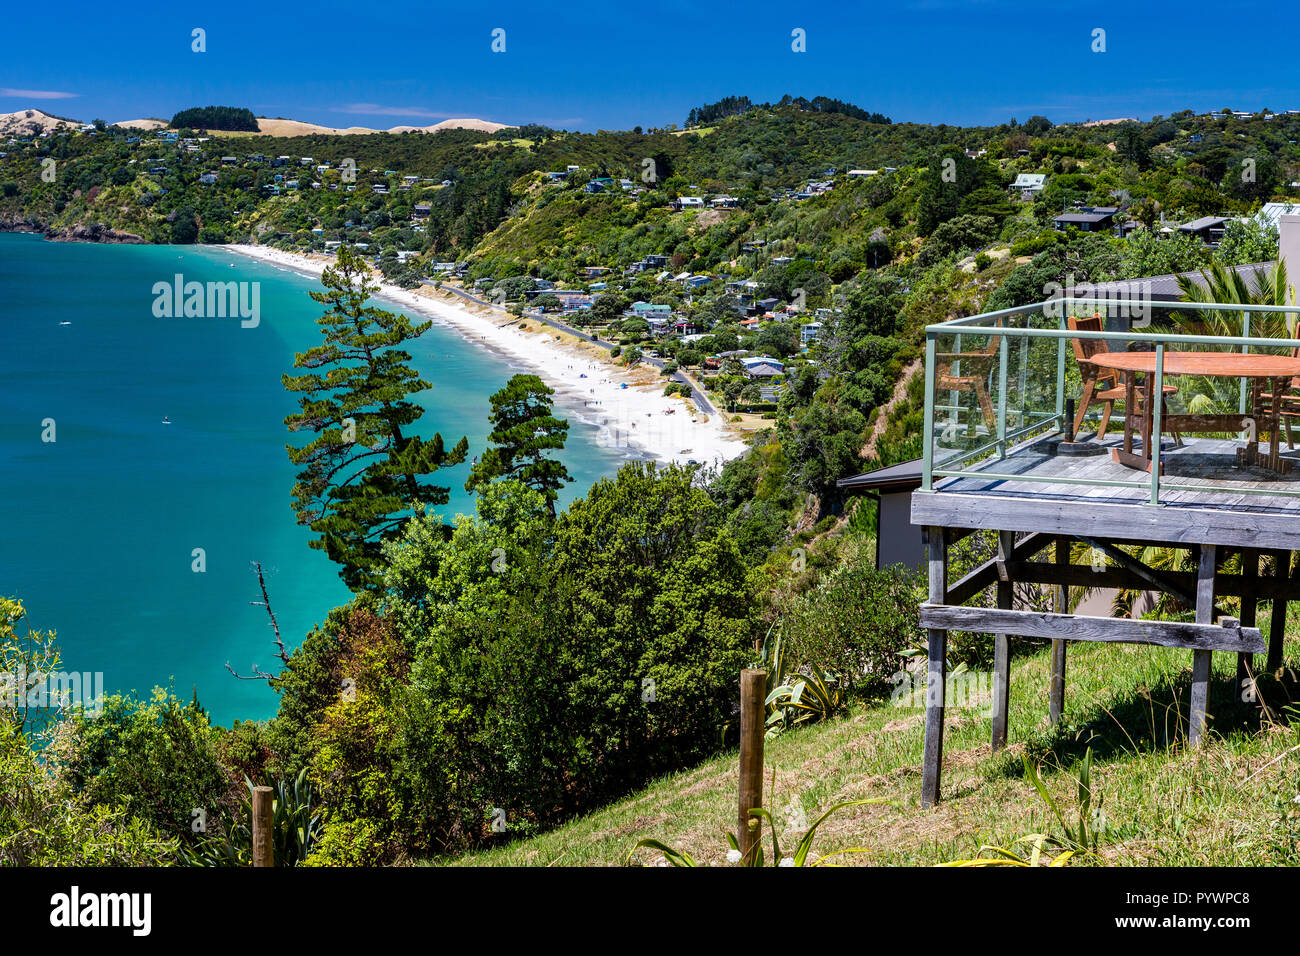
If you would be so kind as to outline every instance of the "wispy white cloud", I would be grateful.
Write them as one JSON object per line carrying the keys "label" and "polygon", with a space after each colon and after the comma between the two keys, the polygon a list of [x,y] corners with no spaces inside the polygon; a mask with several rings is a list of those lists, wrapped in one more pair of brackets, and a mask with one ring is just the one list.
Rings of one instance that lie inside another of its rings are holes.
{"label": "wispy white cloud", "polygon": [[34,90],[10,88],[0,88],[0,96],[27,99],[66,99],[79,97],[80,94],[62,91]]}
{"label": "wispy white cloud", "polygon": [[365,115],[377,115],[442,119],[453,118],[455,114],[428,110],[421,107],[405,106],[389,106],[371,103],[353,103],[331,108],[335,112]]}

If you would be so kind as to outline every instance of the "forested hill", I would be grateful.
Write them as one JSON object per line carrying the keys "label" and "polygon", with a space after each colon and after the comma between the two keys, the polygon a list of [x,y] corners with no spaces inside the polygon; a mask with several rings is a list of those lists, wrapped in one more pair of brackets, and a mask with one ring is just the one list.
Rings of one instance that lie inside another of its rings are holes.
{"label": "forested hill", "polygon": [[[920,455],[923,375],[915,374],[926,324],[1047,297],[1049,284],[1127,278],[1275,259],[1279,242],[1262,204],[1300,200],[1300,115],[1183,114],[1141,122],[1054,126],[1042,116],[982,129],[898,123],[832,102],[724,103],[695,112],[693,128],[571,133],[542,128],[286,138],[106,127],[10,138],[0,149],[0,228],[121,241],[259,243],[308,254],[335,250],[349,278],[373,266],[400,285],[453,283],[489,295],[534,332],[543,311],[599,336],[625,366],[657,351],[671,393],[704,389],[727,422],[748,431],[750,449],[723,467],[626,465],[557,514],[541,490],[487,472],[538,447],[555,452],[536,465],[559,482],[568,424],[553,418],[545,384],[513,381],[493,398],[495,446],[479,449],[478,506],[447,535],[436,507],[404,524],[381,558],[366,555],[366,585],[284,659],[277,718],[214,732],[201,706],[160,693],[147,703],[116,696],[100,718],[78,714],[53,779],[22,737],[0,731],[0,759],[43,815],[0,817],[0,845],[35,848],[23,860],[67,862],[74,854],[42,835],[83,827],[103,847],[105,827],[132,827],[131,850],[78,857],[92,863],[244,860],[246,828],[191,830],[192,807],[221,807],[224,820],[248,820],[244,780],[275,779],[297,860],[332,863],[398,863],[541,832],[708,756],[735,739],[736,672],[754,664],[774,670],[768,732],[835,715],[849,699],[886,697],[904,658],[925,645],[915,612],[925,586],[902,567],[876,568],[875,509],[838,491],[837,479]],[[992,664],[992,636],[964,633],[949,644],[949,662],[983,672]],[[875,710],[895,763],[868,771],[901,779],[911,761],[893,707]],[[1132,700],[1176,699],[1184,658],[1153,698],[1147,661],[1133,673]],[[966,539],[953,571],[981,564],[997,544],[978,533]],[[22,606],[0,599],[0,651],[16,645]],[[1099,230],[1083,233],[1057,216],[1086,208]],[[547,432],[516,424],[520,391]],[[1206,226],[1179,231],[1198,217],[1222,217],[1212,243]]]}
{"label": "forested hill", "polygon": [[[621,313],[635,300],[667,305],[707,336],[684,350],[681,364],[740,348],[786,361],[779,402],[741,401],[745,379],[726,368],[706,381],[731,412],[741,407],[769,416],[771,453],[732,467],[778,469],[764,485],[775,503],[754,498],[760,475],[748,475],[733,502],[758,528],[760,552],[801,517],[796,506],[812,493],[816,518],[838,509],[833,481],[867,465],[859,456],[926,323],[998,303],[1033,301],[1049,281],[1119,278],[1271,256],[1275,240],[1266,230],[1234,223],[1217,252],[1192,239],[1159,240],[1159,229],[1141,228],[1127,238],[1056,231],[1051,218],[1075,207],[1118,207],[1115,219],[1159,227],[1209,215],[1249,216],[1265,201],[1300,196],[1289,184],[1300,178],[1300,115],[1177,114],[1148,121],[1054,126],[1042,116],[989,128],[910,124],[822,98],[756,105],[736,97],[692,111],[693,128],[573,133],[532,126],[502,130],[277,138],[256,135],[104,129],[10,140],[0,161],[0,225],[159,242],[260,242],[302,252],[323,252],[329,243],[364,244],[386,274],[405,286],[441,277],[453,261],[465,283],[503,283],[512,302],[538,283],[595,294],[599,307],[573,318],[615,320],[610,330],[628,341],[646,335],[634,319],[622,330]],[[885,462],[915,453],[914,403],[902,401],[874,451]],[[806,350],[786,305],[798,299],[804,311],[823,309],[824,329]],[[1020,174],[1043,174],[1042,190],[1019,194],[1010,186]],[[760,301],[766,319],[740,324]],[[670,339],[657,344],[674,358],[683,343]],[[671,278],[684,272],[698,278],[691,288]]]}

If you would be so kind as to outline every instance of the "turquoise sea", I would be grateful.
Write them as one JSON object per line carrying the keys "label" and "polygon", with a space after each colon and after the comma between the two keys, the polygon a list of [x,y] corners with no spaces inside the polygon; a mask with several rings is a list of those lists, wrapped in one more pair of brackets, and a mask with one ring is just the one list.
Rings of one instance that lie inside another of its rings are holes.
{"label": "turquoise sea", "polygon": [[[147,694],[154,685],[170,686],[186,700],[194,688],[216,723],[272,716],[278,698],[262,681],[238,681],[225,670],[278,669],[267,618],[250,562],[261,561],[281,631],[291,648],[349,594],[327,558],[308,547],[309,531],[297,525],[289,503],[294,470],[286,457],[284,417],[296,407],[280,382],[297,352],[319,342],[319,306],[306,295],[319,282],[215,248],[50,243],[31,235],[0,234],[0,593],[23,600],[35,628],[57,630],[66,671],[103,672],[105,690]],[[414,365],[433,387],[418,397],[427,410],[419,425],[422,436],[440,431],[449,444],[467,435],[472,456],[485,448],[489,396],[520,368],[435,324],[413,347]],[[178,273],[188,281],[259,281],[261,321],[256,328],[242,328],[239,318],[155,318],[153,285]],[[563,458],[575,480],[564,497],[569,501],[624,463],[624,452],[596,444],[596,430],[570,415],[573,425]],[[453,490],[447,516],[473,511],[473,499],[463,491],[470,463],[437,474]],[[195,548],[205,552],[206,572],[192,571]]]}

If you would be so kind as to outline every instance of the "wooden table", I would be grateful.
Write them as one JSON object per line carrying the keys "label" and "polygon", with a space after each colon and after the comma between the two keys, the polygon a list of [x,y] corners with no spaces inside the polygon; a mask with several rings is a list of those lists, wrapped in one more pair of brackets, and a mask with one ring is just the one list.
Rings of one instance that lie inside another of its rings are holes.
{"label": "wooden table", "polygon": [[[1160,434],[1152,435],[1154,404],[1150,399],[1156,361],[1156,352],[1105,352],[1081,361],[1123,374],[1126,387],[1123,448],[1112,450],[1112,459],[1127,466],[1150,471],[1153,448],[1159,444]],[[1183,352],[1166,350],[1164,354],[1163,375],[1169,377],[1193,375],[1251,379],[1252,408],[1258,409],[1260,393],[1271,383],[1275,395],[1280,395],[1294,377],[1300,377],[1300,357],[1220,352]],[[1280,457],[1279,426],[1280,401],[1271,401],[1266,421],[1262,423],[1242,414],[1182,415],[1161,415],[1161,429],[1178,432],[1234,432],[1248,429],[1248,421],[1255,421],[1254,437],[1246,450],[1246,461],[1253,464],[1260,460],[1259,450],[1265,433],[1272,436],[1270,451],[1263,461],[1264,466],[1279,472],[1287,470],[1291,463]],[[1148,399],[1139,413],[1135,398],[1137,374],[1146,377]],[[1141,457],[1133,453],[1134,428],[1140,429],[1143,445]]]}

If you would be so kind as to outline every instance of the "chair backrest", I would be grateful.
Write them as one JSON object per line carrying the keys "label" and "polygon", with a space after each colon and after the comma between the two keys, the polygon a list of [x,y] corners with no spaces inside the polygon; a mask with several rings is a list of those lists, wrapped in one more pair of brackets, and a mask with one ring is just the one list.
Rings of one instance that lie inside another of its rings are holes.
{"label": "chair backrest", "polygon": [[[970,356],[995,356],[1000,348],[1001,333],[990,335],[987,343],[983,348],[966,354]],[[1000,318],[996,324],[996,328],[1002,328],[1002,321]],[[977,328],[972,330],[978,332]]]}
{"label": "chair backrest", "polygon": [[[1071,340],[1076,360],[1083,361],[1091,358],[1098,354],[1110,351],[1105,339],[1082,339],[1076,338]],[[1073,331],[1097,332],[1104,331],[1104,324],[1100,314],[1094,316],[1078,318],[1072,317],[1068,319],[1068,327]]]}

